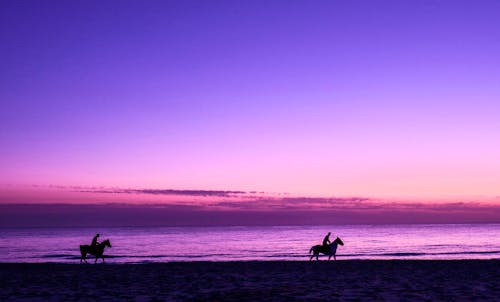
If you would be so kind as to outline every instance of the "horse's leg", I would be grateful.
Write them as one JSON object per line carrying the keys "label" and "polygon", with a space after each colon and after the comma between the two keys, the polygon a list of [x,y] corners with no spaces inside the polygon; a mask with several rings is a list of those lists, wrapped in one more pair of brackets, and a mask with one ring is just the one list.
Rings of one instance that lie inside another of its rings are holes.
{"label": "horse's leg", "polygon": [[86,252],[82,252],[80,262],[81,264],[82,260],[86,263],[87,263],[86,256]]}
{"label": "horse's leg", "polygon": [[332,256],[333,255],[329,255],[328,260],[329,262],[330,260]]}
{"label": "horse's leg", "polygon": [[336,260],[336,255],[334,253],[333,257],[334,255],[334,260]]}
{"label": "horse's leg", "polygon": [[81,255],[80,262],[81,264],[84,258],[84,251],[82,246],[80,244],[80,249]]}

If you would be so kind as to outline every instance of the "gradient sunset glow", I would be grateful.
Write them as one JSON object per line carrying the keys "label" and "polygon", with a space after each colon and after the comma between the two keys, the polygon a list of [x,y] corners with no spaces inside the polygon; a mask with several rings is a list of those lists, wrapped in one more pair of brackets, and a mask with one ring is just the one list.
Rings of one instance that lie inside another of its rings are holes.
{"label": "gradient sunset glow", "polygon": [[378,223],[403,222],[414,217],[414,222],[500,222],[500,41],[498,37],[500,5],[499,1],[403,1],[147,1],[87,1],[75,4],[65,1],[51,5],[38,1],[2,1],[0,8],[0,82],[0,203],[2,219],[40,211],[59,211],[56,205],[65,204],[75,213],[84,213],[82,206],[126,205],[146,209],[152,205],[162,205],[165,222],[181,212],[178,224],[210,224],[214,219],[225,225],[239,222],[223,212],[251,213],[239,218],[247,223],[276,220],[283,224],[312,223],[320,210],[324,224],[336,213],[344,213],[341,223]]}

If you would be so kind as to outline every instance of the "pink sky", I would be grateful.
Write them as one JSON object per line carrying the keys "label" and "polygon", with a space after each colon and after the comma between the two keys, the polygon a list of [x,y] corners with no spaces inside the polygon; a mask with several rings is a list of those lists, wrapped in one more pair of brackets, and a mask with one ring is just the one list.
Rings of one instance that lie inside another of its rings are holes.
{"label": "pink sky", "polygon": [[[471,1],[445,0],[441,1],[396,1],[359,3],[355,1],[222,1],[215,4],[209,1],[170,1],[122,3],[115,5],[65,2],[53,5],[37,0],[27,5],[20,0],[0,4],[1,57],[0,80],[0,202],[5,210],[23,204],[42,204],[52,211],[58,211],[50,204],[131,204],[142,206],[157,204],[193,210],[193,214],[220,211],[267,213],[290,223],[303,223],[311,211],[324,211],[326,220],[339,211],[352,211],[344,223],[373,221],[373,208],[378,206],[376,222],[422,221],[489,221],[500,205],[500,78],[499,1],[485,0],[480,6]],[[220,196],[213,190],[246,192]],[[115,192],[95,192],[95,186]],[[197,222],[186,212],[186,221]]]}

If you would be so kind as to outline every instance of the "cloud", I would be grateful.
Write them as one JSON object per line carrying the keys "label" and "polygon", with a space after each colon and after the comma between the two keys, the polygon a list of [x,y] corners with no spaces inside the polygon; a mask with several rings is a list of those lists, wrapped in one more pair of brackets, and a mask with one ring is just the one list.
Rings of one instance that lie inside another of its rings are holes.
{"label": "cloud", "polygon": [[489,203],[468,200],[442,202],[385,200],[362,197],[313,197],[226,190],[133,189],[85,187],[51,187],[51,192],[40,191],[28,192],[11,190],[0,192],[0,227],[57,226],[173,226],[256,225],[350,224],[411,223],[500,223],[500,205],[496,200]]}
{"label": "cloud", "polygon": [[88,188],[86,189],[80,189],[75,192],[95,193],[116,194],[140,194],[163,195],[174,195],[187,196],[210,197],[229,197],[239,195],[248,194],[244,191],[216,190],[187,190],[165,189],[123,189],[119,188],[115,189],[96,189]]}
{"label": "cloud", "polygon": [[283,209],[281,210],[306,209],[322,209],[343,208],[358,207],[361,205],[367,206],[372,199],[356,197],[343,198],[299,197],[283,197],[285,198],[275,197],[261,196],[259,197],[251,198],[243,200],[227,200],[216,202],[209,205],[212,207],[217,207],[238,210],[265,210],[272,209],[276,210]]}
{"label": "cloud", "polygon": [[212,205],[180,204],[16,204],[0,204],[0,227],[79,227],[142,226],[189,226],[268,225],[359,224],[422,223],[500,223],[500,205],[485,205],[472,202],[468,203],[436,204],[373,203],[360,200],[354,204],[348,204],[347,199],[334,201],[330,199],[323,208],[305,207],[312,200],[306,200],[304,204],[296,199],[291,206],[284,203],[256,204],[249,202],[235,202]]}

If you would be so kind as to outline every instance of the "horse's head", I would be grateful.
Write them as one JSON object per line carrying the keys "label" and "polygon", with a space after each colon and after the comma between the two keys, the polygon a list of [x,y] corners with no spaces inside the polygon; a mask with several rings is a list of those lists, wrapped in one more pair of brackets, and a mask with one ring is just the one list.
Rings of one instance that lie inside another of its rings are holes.
{"label": "horse's head", "polygon": [[338,237],[333,241],[337,243],[338,243],[338,244],[343,246],[344,244],[342,240]]}
{"label": "horse's head", "polygon": [[109,239],[106,240],[101,243],[102,244],[107,247],[111,247],[110,248],[112,247],[110,243]]}

